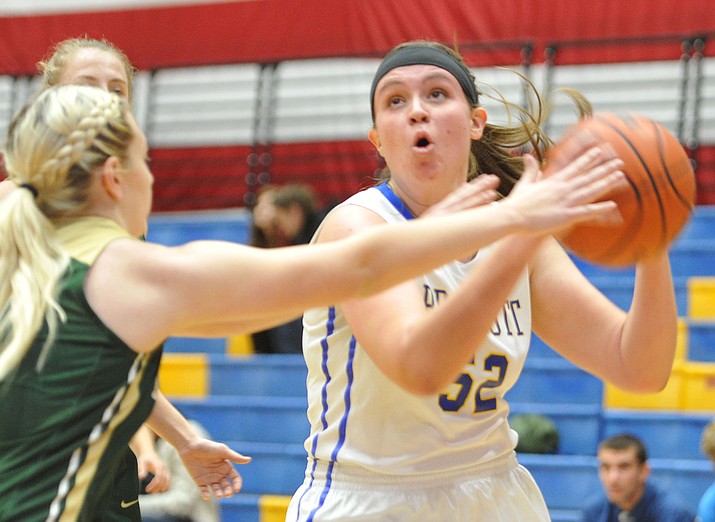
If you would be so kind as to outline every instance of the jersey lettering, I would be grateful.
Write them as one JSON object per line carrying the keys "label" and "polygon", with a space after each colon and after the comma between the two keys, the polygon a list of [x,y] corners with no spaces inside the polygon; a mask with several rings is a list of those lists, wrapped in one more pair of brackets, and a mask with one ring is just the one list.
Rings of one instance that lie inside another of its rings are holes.
{"label": "jersey lettering", "polygon": [[447,291],[443,289],[433,289],[428,285],[424,285],[424,303],[426,308],[430,308],[436,306],[439,302],[441,298],[447,296]]}
{"label": "jersey lettering", "polygon": [[520,300],[516,299],[514,300],[507,300],[503,306],[501,311],[491,329],[491,333],[496,336],[503,335],[514,336],[512,335],[523,336],[524,334],[519,323],[518,312],[521,308]]}

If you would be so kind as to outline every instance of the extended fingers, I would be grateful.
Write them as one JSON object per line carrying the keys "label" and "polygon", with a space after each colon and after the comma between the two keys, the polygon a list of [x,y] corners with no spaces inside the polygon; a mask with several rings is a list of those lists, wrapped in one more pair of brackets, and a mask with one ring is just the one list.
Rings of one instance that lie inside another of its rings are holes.
{"label": "extended fingers", "polygon": [[464,184],[452,192],[443,200],[447,207],[466,208],[471,208],[479,204],[492,201],[496,196],[495,190],[498,186],[500,182],[499,178],[495,175],[483,174]]}
{"label": "extended fingers", "polygon": [[613,226],[621,224],[623,221],[622,217],[615,202],[609,200],[576,206],[569,209],[572,224],[587,222],[590,224],[604,226]]}
{"label": "extended fingers", "polygon": [[619,159],[612,159],[585,172],[580,176],[571,180],[571,196],[577,201],[582,201],[587,202],[596,200],[607,195],[613,191],[619,189],[621,185],[626,182],[624,173],[620,169],[624,163]]}
{"label": "extended fingers", "polygon": [[[230,498],[234,493],[238,493],[242,487],[242,476],[231,466],[227,474],[218,481],[208,485],[202,485],[200,488],[203,498],[207,499],[211,497],[211,491],[216,498]],[[240,463],[246,463],[250,461],[250,458],[241,455],[239,459],[234,459],[234,461],[240,460]]]}
{"label": "extended fingers", "polygon": [[238,492],[239,489],[234,491],[233,483],[224,477],[219,483],[215,483],[211,485],[215,498],[228,498],[232,497],[234,492]]}
{"label": "extended fingers", "polygon": [[493,201],[497,198],[497,194],[495,190],[498,186],[500,181],[498,177],[493,175],[479,175],[474,179],[467,183],[463,184],[449,194],[439,202],[427,209],[422,215],[422,217],[441,215],[453,213],[459,211],[473,208],[484,205]]}
{"label": "extended fingers", "polygon": [[590,148],[585,152],[564,166],[558,171],[553,174],[554,179],[559,179],[568,180],[580,177],[583,173],[600,165],[609,159],[605,154],[604,149],[599,146],[595,146]]}

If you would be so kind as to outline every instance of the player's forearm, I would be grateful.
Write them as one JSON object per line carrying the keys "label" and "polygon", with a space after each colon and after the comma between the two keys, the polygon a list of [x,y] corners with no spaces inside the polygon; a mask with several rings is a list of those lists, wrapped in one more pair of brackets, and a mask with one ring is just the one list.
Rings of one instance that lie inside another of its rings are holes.
{"label": "player's forearm", "polygon": [[146,423],[153,431],[179,451],[197,437],[196,433],[184,417],[161,393],[157,391],[156,402],[153,410]]}
{"label": "player's forearm", "polygon": [[621,347],[622,353],[627,366],[639,369],[632,376],[632,385],[635,390],[647,392],[658,391],[666,384],[671,372],[677,338],[677,309],[669,262],[667,254],[663,252],[661,256],[638,263],[633,300],[624,325]]}

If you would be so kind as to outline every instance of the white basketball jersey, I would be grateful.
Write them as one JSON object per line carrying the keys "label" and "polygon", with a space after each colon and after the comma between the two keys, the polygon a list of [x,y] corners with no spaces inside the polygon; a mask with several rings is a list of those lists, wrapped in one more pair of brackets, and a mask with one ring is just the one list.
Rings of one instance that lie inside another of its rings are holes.
{"label": "white basketball jersey", "polygon": [[[312,430],[304,445],[310,456],[325,463],[336,462],[379,473],[400,475],[459,470],[513,452],[517,435],[507,425],[508,406],[503,396],[515,383],[522,369],[531,337],[531,318],[528,273],[525,269],[494,322],[488,337],[481,346],[475,346],[474,357],[452,384],[434,396],[416,396],[400,388],[381,373],[353,336],[339,306],[311,309],[304,316],[304,353],[308,368],[308,415]],[[483,251],[472,262],[453,262],[415,280],[420,289],[426,307],[437,306],[456,290],[469,271],[478,268]],[[386,185],[368,189],[351,197],[341,205],[359,205],[374,211],[391,224],[411,218],[409,212]],[[436,347],[447,355],[451,346]]]}

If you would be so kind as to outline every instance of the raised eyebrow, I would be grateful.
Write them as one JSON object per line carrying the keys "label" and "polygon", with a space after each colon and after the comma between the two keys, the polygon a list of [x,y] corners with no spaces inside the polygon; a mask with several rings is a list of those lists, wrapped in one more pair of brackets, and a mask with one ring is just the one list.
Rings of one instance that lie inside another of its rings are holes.
{"label": "raised eyebrow", "polygon": [[378,96],[384,92],[386,90],[394,86],[399,85],[403,85],[404,81],[397,79],[389,79],[382,83],[376,91],[376,96]]}
{"label": "raised eyebrow", "polygon": [[425,77],[425,81],[445,81],[450,82],[454,81],[454,83],[458,85],[458,81],[453,75],[446,71],[441,69],[430,74]]}
{"label": "raised eyebrow", "polygon": [[[454,79],[455,83],[457,80],[450,73],[442,69],[439,69],[425,76],[424,80],[426,81],[447,80]],[[383,91],[394,85],[400,85],[405,83],[404,81],[396,78],[392,79],[389,79],[380,85],[380,86],[375,93],[379,95]]]}

